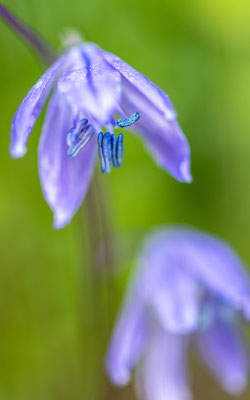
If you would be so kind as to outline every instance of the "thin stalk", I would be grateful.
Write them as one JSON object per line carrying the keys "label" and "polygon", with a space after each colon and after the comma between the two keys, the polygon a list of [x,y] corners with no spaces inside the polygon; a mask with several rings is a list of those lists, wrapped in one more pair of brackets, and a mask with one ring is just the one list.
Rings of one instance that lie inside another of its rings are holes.
{"label": "thin stalk", "polygon": [[4,21],[20,38],[24,40],[34,49],[41,59],[46,66],[50,65],[54,62],[57,57],[57,55],[50,44],[39,34],[32,28],[25,23],[5,6],[0,3],[0,15]]}
{"label": "thin stalk", "polygon": [[97,202],[98,212],[100,220],[100,225],[102,245],[103,255],[103,261],[102,265],[104,270],[108,273],[112,270],[113,264],[113,259],[112,244],[110,239],[111,237],[111,228],[110,223],[111,219],[106,205],[100,180],[100,175],[96,170],[93,182],[94,191]]}
{"label": "thin stalk", "polygon": [[93,399],[100,398],[100,394],[106,392],[106,388],[107,380],[103,366],[108,343],[108,336],[110,328],[112,309],[112,290],[109,278],[112,270],[113,259],[112,248],[110,244],[111,233],[107,205],[104,198],[98,171],[95,171],[89,190],[81,210],[79,221],[80,237],[85,239],[82,256],[82,263],[85,276],[88,280],[87,295],[85,293],[85,302],[87,300],[89,317],[89,325],[85,327],[85,333],[88,328],[89,347],[96,353],[92,360],[93,364],[89,365],[88,373],[90,373],[89,380],[95,374],[95,385],[93,386],[91,395]]}

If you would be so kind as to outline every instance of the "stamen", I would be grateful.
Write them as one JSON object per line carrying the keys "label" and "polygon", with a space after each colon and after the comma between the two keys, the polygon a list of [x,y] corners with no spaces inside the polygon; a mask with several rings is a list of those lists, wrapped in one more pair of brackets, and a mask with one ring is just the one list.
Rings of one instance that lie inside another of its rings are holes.
{"label": "stamen", "polygon": [[103,151],[103,134],[101,131],[98,135],[97,139],[98,145],[98,152],[100,160],[102,173],[105,173],[106,165],[104,156]]}
{"label": "stamen", "polygon": [[94,127],[90,124],[88,124],[88,120],[85,118],[81,120],[80,120],[75,128],[71,128],[67,135],[67,146],[68,144],[67,156],[71,158],[75,157],[79,152],[88,142],[93,135],[94,133]]}
{"label": "stamen", "polygon": [[139,112],[135,112],[135,113],[131,115],[131,116],[126,119],[119,119],[117,122],[117,126],[121,127],[122,128],[126,128],[132,125],[139,120],[140,116]]}
{"label": "stamen", "polygon": [[73,125],[73,126],[70,130],[67,135],[67,144],[69,147],[77,142],[77,139],[81,130],[85,128],[88,124],[88,120],[85,118],[78,122],[78,124],[77,125],[74,118]]}
{"label": "stamen", "polygon": [[104,135],[100,131],[97,138],[98,148],[98,152],[100,160],[102,173],[110,173],[112,162],[115,169],[121,166],[123,159],[123,155],[124,151],[123,146],[123,135],[124,134],[120,133],[117,138],[114,134],[110,134],[110,132],[106,132]]}
{"label": "stamen", "polygon": [[108,132],[106,132],[103,137],[103,153],[105,161],[105,171],[106,173],[110,173],[111,169],[112,158],[111,143],[111,134]]}
{"label": "stamen", "polygon": [[116,168],[118,168],[119,164],[118,166],[117,153],[117,140],[115,135],[113,133],[111,136],[111,144],[112,158],[113,166]]}
{"label": "stamen", "polygon": [[120,167],[123,161],[124,148],[123,147],[123,135],[124,134],[120,133],[117,138],[116,149],[116,153],[117,157],[118,167]]}

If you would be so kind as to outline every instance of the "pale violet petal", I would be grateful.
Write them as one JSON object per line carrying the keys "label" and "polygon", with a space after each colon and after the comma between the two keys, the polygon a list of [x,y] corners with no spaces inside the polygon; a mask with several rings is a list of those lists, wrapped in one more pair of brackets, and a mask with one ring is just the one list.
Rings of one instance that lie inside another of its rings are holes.
{"label": "pale violet petal", "polygon": [[198,340],[198,345],[201,357],[206,366],[218,380],[224,389],[231,394],[235,395],[241,393],[247,385],[248,380],[249,360],[249,355],[248,350],[244,344],[239,332],[236,331],[236,328],[222,322],[217,321],[210,329],[199,335]]}
{"label": "pale violet petal", "polygon": [[26,153],[26,143],[41,110],[48,95],[63,69],[64,65],[65,65],[66,55],[61,57],[48,69],[31,89],[21,103],[14,116],[11,129],[11,141],[10,150],[11,156],[16,158],[21,157]]}
{"label": "pale violet petal", "polygon": [[78,209],[83,199],[87,192],[94,169],[96,143],[93,137],[75,158],[71,158],[67,157],[67,133],[72,126],[73,118],[71,111],[64,99],[56,90],[49,103],[40,141],[39,146],[39,171],[42,188],[44,195],[54,214],[54,228],[60,228],[69,223],[71,219]]}
{"label": "pale violet petal", "polygon": [[[144,279],[149,282],[156,278],[156,272],[159,268],[160,274],[164,274],[167,267],[177,268],[184,271],[199,284],[202,290],[210,293],[224,301],[237,310],[242,310],[246,315],[249,310],[250,292],[250,286],[248,277],[242,261],[231,247],[221,239],[217,237],[195,229],[180,227],[174,228],[162,228],[150,236],[142,251],[140,264],[148,266]],[[155,265],[155,270],[149,267]],[[171,285],[171,278],[169,283]]]}
{"label": "pale violet petal", "polygon": [[119,71],[122,76],[122,92],[121,105],[127,116],[139,111],[140,115],[140,120],[132,127],[135,131],[142,135],[147,144],[149,151],[155,159],[159,166],[167,170],[178,180],[184,182],[191,182],[192,178],[190,171],[190,150],[188,142],[177,121],[175,111],[168,96],[160,89],[142,74],[137,71],[113,54],[103,52],[103,56],[109,64]]}
{"label": "pale violet petal", "polygon": [[[155,278],[150,274],[148,283],[147,298],[145,298],[145,303],[149,303],[150,308],[157,318],[162,327],[168,332],[177,334],[190,333],[196,331],[199,324],[200,304],[200,296],[199,287],[196,281],[183,270],[176,265],[165,266],[165,268],[160,271],[152,265],[152,268],[154,268]],[[161,273],[157,276],[158,271]]]}
{"label": "pale violet petal", "polygon": [[132,370],[140,358],[146,342],[148,330],[147,321],[143,306],[138,299],[134,301],[129,301],[122,310],[118,319],[111,341],[106,360],[106,370],[113,384],[120,386],[126,385],[130,380]]}
{"label": "pale violet petal", "polygon": [[121,85],[120,83],[121,79],[119,72],[107,64],[93,45],[89,44],[78,47],[71,51],[78,52],[77,57],[74,56],[77,62],[73,62],[70,67],[66,69],[64,74],[60,78],[58,82],[58,89],[61,94],[65,96],[68,102],[72,105],[76,103],[97,121],[102,124],[109,122],[113,113],[117,108],[120,99]]}
{"label": "pale violet petal", "polygon": [[246,312],[250,298],[250,282],[243,262],[233,248],[223,240],[213,235],[193,230],[186,232],[180,233],[179,240],[179,246],[183,247],[184,256],[188,260],[187,267],[192,274],[195,274],[197,279],[209,290],[213,292],[216,296],[220,297],[230,305],[235,308]]}
{"label": "pale violet petal", "polygon": [[140,112],[140,120],[133,126],[133,130],[139,134],[144,139],[148,149],[158,165],[168,171],[173,177],[182,182],[192,182],[192,177],[190,171],[190,148],[188,142],[179,125],[176,119],[167,119],[150,101],[128,82],[123,80],[122,91],[122,99],[121,104],[124,111],[129,115],[136,111]]}
{"label": "pale violet petal", "polygon": [[154,332],[151,336],[150,341],[147,347],[146,352],[138,369],[136,377],[136,386],[138,394],[140,400],[191,400],[192,398],[189,386],[187,364],[187,353],[189,338],[185,335],[174,335],[168,334],[160,328],[155,325]]}
{"label": "pale violet petal", "polygon": [[160,111],[161,111],[166,118],[170,120],[175,119],[176,113],[169,98],[166,93],[159,88],[144,75],[136,70],[117,56],[111,53],[106,52],[102,51],[103,56],[110,65],[114,68],[132,85]]}

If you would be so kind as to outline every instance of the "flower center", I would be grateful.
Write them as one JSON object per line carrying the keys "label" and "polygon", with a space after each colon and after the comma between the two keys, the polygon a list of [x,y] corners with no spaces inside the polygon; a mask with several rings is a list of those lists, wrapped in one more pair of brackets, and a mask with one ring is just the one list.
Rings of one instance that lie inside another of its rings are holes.
{"label": "flower center", "polygon": [[[101,169],[103,173],[110,173],[112,164],[116,168],[120,167],[123,161],[124,148],[123,147],[123,135],[121,132],[116,138],[115,134],[107,132],[104,135],[101,131],[97,136],[98,152],[99,156],[101,165]],[[88,142],[91,138],[95,132],[95,128],[90,124],[88,123],[88,119],[82,118],[67,134],[67,143],[68,147],[67,152],[67,156],[71,158],[75,157],[79,152]],[[125,119],[119,119],[116,123],[114,120],[114,125],[124,129],[129,127],[139,120],[140,116],[139,112],[135,112],[129,117]]]}
{"label": "flower center", "polygon": [[204,300],[201,306],[200,321],[199,328],[201,332],[208,330],[213,324],[217,319],[224,323],[231,324],[235,323],[237,319],[238,315],[237,311],[228,305],[226,302],[219,298],[214,298],[209,301]]}
{"label": "flower center", "polygon": [[[104,135],[100,132],[97,139],[98,145],[98,152],[100,160],[102,173],[110,173],[112,163],[115,168],[120,167],[123,161],[124,148],[123,145],[123,135],[124,134],[120,133],[117,138],[113,133],[106,132]],[[125,119],[119,119],[116,123],[117,126],[124,129],[129,127],[139,120],[140,116],[139,112],[135,112],[129,117]]]}

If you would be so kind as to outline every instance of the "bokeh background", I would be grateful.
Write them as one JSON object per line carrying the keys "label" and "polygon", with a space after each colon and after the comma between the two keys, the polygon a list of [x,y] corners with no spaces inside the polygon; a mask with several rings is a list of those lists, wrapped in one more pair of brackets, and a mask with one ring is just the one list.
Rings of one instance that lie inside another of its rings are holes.
{"label": "bokeh background", "polygon": [[[29,49],[0,20],[0,123],[1,127],[0,146],[0,400],[83,400],[110,399],[124,400],[133,398],[131,388],[113,390],[104,373],[104,357],[113,323],[137,249],[146,233],[156,224],[181,223],[190,224],[222,236],[234,246],[249,265],[250,263],[250,178],[250,4],[248,0],[156,0],[152,1],[138,0],[72,0],[66,3],[59,0],[14,0],[3,2],[28,23],[38,30],[56,47],[60,48],[60,36],[66,27],[74,27],[89,40],[118,55],[147,76],[169,94],[178,112],[179,121],[191,144],[193,184],[179,184],[165,172],[157,167],[145,150],[141,141],[127,133],[125,140],[125,160],[121,169],[115,170],[108,176],[98,174],[109,230],[106,242],[110,244],[113,262],[108,269],[102,265],[103,244],[99,237],[91,232],[91,200],[87,201],[69,226],[59,232],[52,229],[52,215],[41,192],[37,168],[37,148],[43,115],[39,119],[30,138],[28,154],[21,160],[11,160],[8,151],[11,120],[18,105],[43,71],[42,67]],[[196,399],[227,399],[209,375],[195,363],[192,379]],[[89,248],[97,248],[94,268]],[[249,398],[249,391],[240,398]]]}

